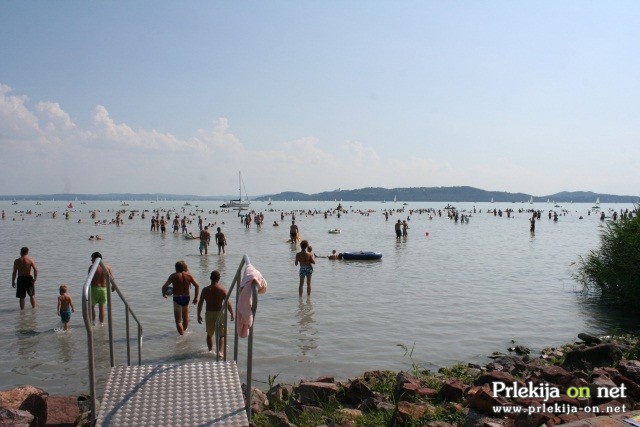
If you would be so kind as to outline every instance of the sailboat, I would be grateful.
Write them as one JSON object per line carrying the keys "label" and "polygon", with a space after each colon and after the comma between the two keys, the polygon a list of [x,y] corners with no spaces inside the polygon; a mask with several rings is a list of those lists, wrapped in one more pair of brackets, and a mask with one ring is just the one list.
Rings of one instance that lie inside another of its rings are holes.
{"label": "sailboat", "polygon": [[271,197],[269,197],[268,201],[268,205],[271,205],[272,204]]}
{"label": "sailboat", "polygon": [[600,204],[600,200],[598,196],[595,203],[595,205],[591,208],[595,210],[596,210],[600,209],[599,204]]}
{"label": "sailboat", "polygon": [[244,185],[241,175],[241,172],[239,172],[239,199],[233,199],[228,202],[221,205],[220,208],[238,208],[239,210],[244,209],[249,207],[250,203],[246,193],[246,188],[245,191],[245,195],[244,200],[242,196],[242,192]]}
{"label": "sailboat", "polygon": [[492,196],[490,203],[494,203],[494,200]]}
{"label": "sailboat", "polygon": [[533,204],[534,203],[533,198],[533,197],[532,195],[529,201],[530,204]]}

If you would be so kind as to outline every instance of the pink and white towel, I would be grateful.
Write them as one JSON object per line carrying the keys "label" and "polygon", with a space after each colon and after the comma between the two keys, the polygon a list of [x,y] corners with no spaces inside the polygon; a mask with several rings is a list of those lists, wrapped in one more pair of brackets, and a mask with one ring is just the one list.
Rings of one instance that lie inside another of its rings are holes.
{"label": "pink and white towel", "polygon": [[237,314],[236,318],[239,337],[244,338],[248,336],[250,328],[253,322],[252,305],[252,283],[256,283],[258,294],[264,294],[267,290],[267,282],[259,271],[249,263],[245,269],[243,277],[240,283],[240,289],[237,306]]}

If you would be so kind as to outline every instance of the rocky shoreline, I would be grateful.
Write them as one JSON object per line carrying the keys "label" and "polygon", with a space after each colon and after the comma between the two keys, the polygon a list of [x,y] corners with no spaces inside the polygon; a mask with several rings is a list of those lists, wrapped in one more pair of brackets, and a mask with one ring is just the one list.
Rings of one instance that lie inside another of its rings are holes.
{"label": "rocky shoreline", "polygon": [[[252,401],[253,424],[257,426],[419,426],[442,427],[451,426],[524,427],[563,424],[599,416],[640,410],[640,339],[630,336],[601,338],[580,334],[581,341],[558,348],[546,348],[537,356],[531,355],[527,348],[519,346],[510,349],[508,354],[493,354],[491,362],[483,366],[471,364],[443,368],[436,372],[422,370],[415,363],[410,371],[371,371],[348,381],[340,382],[328,377],[293,384],[271,384],[267,393],[255,388]],[[43,390],[30,385],[0,392],[0,426],[89,426],[88,396],[51,396]]]}

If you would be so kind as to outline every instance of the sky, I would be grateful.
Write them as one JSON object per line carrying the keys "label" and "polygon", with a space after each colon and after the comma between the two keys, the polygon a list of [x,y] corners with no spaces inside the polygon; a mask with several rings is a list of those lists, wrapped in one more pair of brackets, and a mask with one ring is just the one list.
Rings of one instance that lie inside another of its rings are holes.
{"label": "sky", "polygon": [[208,195],[238,194],[238,171],[250,196],[288,191],[313,193],[337,189],[456,186],[467,185],[487,190],[546,195],[562,191],[592,191],[605,194],[640,195],[640,1],[383,1],[379,0],[267,1],[4,1],[0,2],[0,194],[101,193],[121,192]]}

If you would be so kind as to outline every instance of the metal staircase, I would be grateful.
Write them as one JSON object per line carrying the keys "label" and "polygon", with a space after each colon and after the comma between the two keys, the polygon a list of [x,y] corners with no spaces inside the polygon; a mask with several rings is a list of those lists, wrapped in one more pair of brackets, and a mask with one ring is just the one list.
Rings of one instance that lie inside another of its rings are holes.
{"label": "metal staircase", "polygon": [[[248,426],[251,418],[251,389],[253,326],[249,330],[247,353],[247,376],[246,381],[248,396],[244,396],[237,367],[238,341],[237,325],[234,336],[234,361],[227,361],[225,348],[223,360],[195,363],[142,365],[142,326],[123,296],[112,276],[108,273],[109,285],[125,304],[127,337],[127,365],[114,366],[111,302],[111,292],[107,292],[109,339],[111,368],[99,412],[96,402],[92,323],[91,319],[90,284],[99,265],[108,272],[101,258],[97,258],[90,270],[82,291],[82,308],[88,341],[89,375],[92,421],[95,426]],[[226,322],[227,301],[235,288],[236,294],[236,309],[243,267],[249,264],[249,258],[245,254],[236,272],[221,313],[216,322],[216,355],[220,322]],[[138,332],[138,365],[131,366],[129,335],[129,316],[136,320]],[[255,319],[258,299],[257,285],[252,286],[252,311]]]}

